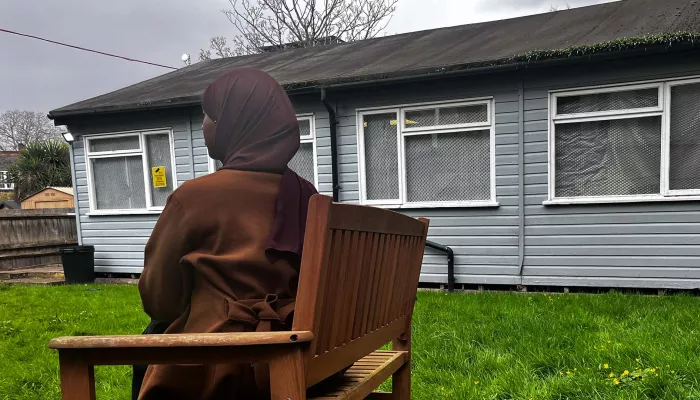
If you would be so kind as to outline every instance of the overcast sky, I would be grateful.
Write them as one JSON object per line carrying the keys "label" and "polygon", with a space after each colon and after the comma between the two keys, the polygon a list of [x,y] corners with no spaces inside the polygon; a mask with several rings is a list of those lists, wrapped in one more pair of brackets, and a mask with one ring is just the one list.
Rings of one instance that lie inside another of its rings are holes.
{"label": "overcast sky", "polygon": [[[125,56],[177,67],[182,65],[180,58],[183,53],[190,53],[195,60],[200,47],[206,46],[209,38],[215,35],[233,36],[233,28],[220,10],[228,5],[228,0],[124,0],[114,1],[92,0],[1,0],[0,5],[0,28],[17,31]],[[10,109],[22,109],[47,112],[52,109],[104,93],[168,72],[168,70],[80,51],[0,32],[0,112]],[[551,6],[565,8],[567,3],[572,7],[603,3],[609,0],[399,0],[398,8],[387,30],[387,34],[392,34],[506,18],[549,11]]]}

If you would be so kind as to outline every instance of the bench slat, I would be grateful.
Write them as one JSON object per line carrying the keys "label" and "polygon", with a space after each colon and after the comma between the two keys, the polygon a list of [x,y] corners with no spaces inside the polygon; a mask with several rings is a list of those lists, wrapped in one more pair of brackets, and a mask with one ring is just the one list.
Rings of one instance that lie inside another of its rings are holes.
{"label": "bench slat", "polygon": [[[410,355],[406,352],[388,351],[377,351],[360,360],[347,371],[343,378],[333,385],[326,386],[317,389],[321,393],[315,392],[316,388],[312,388],[309,392],[308,400],[349,400],[364,399],[373,392],[376,387],[387,379],[402,366],[408,361]],[[370,364],[374,366],[371,370],[364,367],[358,368],[356,364]]]}

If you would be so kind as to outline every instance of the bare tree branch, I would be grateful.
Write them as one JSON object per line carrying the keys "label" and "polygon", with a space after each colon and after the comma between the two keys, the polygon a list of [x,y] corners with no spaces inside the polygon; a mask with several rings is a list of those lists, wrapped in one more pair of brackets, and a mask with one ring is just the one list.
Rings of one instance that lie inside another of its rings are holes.
{"label": "bare tree branch", "polygon": [[54,126],[52,122],[47,118],[45,113],[28,111],[14,110],[10,110],[0,114],[0,151],[8,151],[17,150],[20,145],[24,145],[35,142],[60,137],[60,129]]}
{"label": "bare tree branch", "polygon": [[289,47],[307,47],[327,44],[339,41],[352,41],[372,38],[385,31],[396,8],[398,0],[324,0],[321,5],[315,0],[229,0],[230,8],[221,10],[237,31],[229,47],[225,38],[219,35],[210,40],[209,48],[200,50],[200,60],[216,57],[226,57],[263,52],[266,48],[281,49]]}

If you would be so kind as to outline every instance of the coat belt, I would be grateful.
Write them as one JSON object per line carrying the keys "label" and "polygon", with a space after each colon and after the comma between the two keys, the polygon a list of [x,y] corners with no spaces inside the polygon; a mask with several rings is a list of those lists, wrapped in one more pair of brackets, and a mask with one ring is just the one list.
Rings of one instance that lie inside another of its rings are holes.
{"label": "coat belt", "polygon": [[253,326],[256,332],[267,332],[273,329],[272,323],[285,324],[294,310],[295,304],[295,299],[279,299],[277,295],[271,294],[267,294],[264,299],[250,299],[227,302],[227,313],[228,321],[244,323]]}

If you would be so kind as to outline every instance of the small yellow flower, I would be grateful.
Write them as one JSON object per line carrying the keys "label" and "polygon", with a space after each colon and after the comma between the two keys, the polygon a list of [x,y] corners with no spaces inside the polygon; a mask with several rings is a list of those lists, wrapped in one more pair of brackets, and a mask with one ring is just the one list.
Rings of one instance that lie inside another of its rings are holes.
{"label": "small yellow flower", "polygon": [[670,365],[667,364],[666,367],[668,369],[670,369]]}
{"label": "small yellow flower", "polygon": [[477,381],[474,381],[475,386],[476,385],[480,384],[479,383],[478,379]]}
{"label": "small yellow flower", "polygon": [[571,374],[570,370],[569,372],[568,370],[566,373],[567,376],[570,376]]}
{"label": "small yellow flower", "polygon": [[444,391],[445,390],[444,387],[443,388],[441,385],[440,390]]}
{"label": "small yellow flower", "polygon": [[609,340],[608,340],[607,344],[608,343],[609,344],[613,342]]}
{"label": "small yellow flower", "polygon": [[605,363],[607,364],[604,364],[603,368],[605,369],[609,369],[609,364]]}
{"label": "small yellow flower", "polygon": [[629,371],[627,370],[625,370],[622,374],[622,376],[626,376],[629,375]]}
{"label": "small yellow flower", "polygon": [[638,358],[637,357],[636,362],[640,363],[638,362],[640,362],[642,361]]}
{"label": "small yellow flower", "polygon": [[652,368],[649,370],[653,373],[657,372],[656,371],[656,368]]}
{"label": "small yellow flower", "polygon": [[614,379],[613,382],[615,385],[619,385],[621,383],[618,379]]}
{"label": "small yellow flower", "polygon": [[611,372],[609,375],[610,378],[614,378],[615,376],[615,374]]}
{"label": "small yellow flower", "polygon": [[574,368],[574,371],[577,371],[577,368]]}

